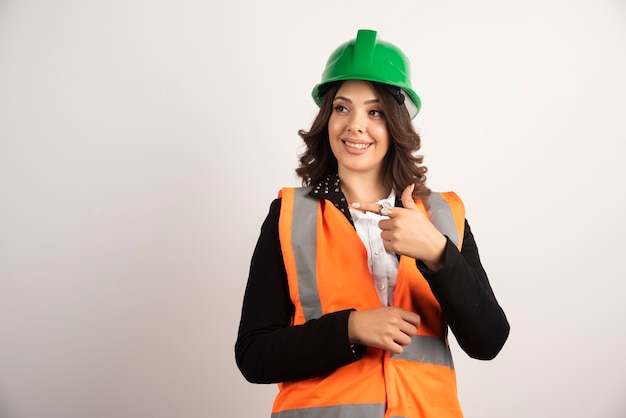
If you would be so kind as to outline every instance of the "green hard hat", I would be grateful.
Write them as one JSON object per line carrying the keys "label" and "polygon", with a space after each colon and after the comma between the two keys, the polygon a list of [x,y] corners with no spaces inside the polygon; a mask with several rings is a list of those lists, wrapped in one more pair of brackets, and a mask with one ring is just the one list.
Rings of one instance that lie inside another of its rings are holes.
{"label": "green hard hat", "polygon": [[324,86],[334,82],[353,79],[377,82],[396,87],[404,91],[409,97],[411,103],[407,104],[411,118],[415,118],[421,107],[421,101],[419,97],[411,87],[410,72],[410,62],[403,52],[393,44],[377,40],[377,32],[372,30],[358,30],[356,39],[346,42],[335,49],[328,60],[320,83],[315,86],[312,92],[313,98],[318,106],[321,104]]}

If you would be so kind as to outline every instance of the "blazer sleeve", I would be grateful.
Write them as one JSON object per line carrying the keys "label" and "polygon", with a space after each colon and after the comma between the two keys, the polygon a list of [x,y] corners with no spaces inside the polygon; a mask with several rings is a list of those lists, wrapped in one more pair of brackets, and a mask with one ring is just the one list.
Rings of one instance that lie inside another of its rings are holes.
{"label": "blazer sleeve", "polygon": [[434,295],[440,304],[450,328],[454,334],[461,348],[472,358],[487,360],[493,359],[501,350],[509,334],[510,326],[503,310],[497,301],[488,279],[487,275],[481,263],[477,246],[468,222],[465,219],[464,236],[461,251],[448,239],[446,245],[444,267],[434,272],[430,270],[421,262],[417,260],[417,267],[428,282]]}

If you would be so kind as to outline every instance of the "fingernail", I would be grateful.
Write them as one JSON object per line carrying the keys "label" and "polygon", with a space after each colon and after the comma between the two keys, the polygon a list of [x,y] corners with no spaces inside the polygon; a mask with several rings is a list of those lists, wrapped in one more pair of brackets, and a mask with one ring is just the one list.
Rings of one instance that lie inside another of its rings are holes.
{"label": "fingernail", "polygon": [[357,202],[353,203],[350,205],[354,208],[360,208],[361,206],[361,204]]}

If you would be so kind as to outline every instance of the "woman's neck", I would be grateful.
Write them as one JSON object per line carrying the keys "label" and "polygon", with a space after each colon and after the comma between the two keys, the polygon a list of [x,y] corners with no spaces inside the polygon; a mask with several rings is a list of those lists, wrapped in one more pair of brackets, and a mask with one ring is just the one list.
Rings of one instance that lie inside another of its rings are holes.
{"label": "woman's neck", "polygon": [[375,202],[381,199],[387,198],[391,191],[385,187],[379,176],[370,176],[359,173],[339,173],[340,183],[342,191],[346,198],[349,205],[355,202],[368,203]]}

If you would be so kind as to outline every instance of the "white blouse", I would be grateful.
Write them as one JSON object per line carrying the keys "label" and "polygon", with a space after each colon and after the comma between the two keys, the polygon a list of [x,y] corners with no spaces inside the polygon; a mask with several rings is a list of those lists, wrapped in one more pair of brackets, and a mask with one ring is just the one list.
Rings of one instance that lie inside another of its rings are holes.
{"label": "white blouse", "polygon": [[[350,208],[350,211],[356,231],[367,250],[368,258],[368,266],[381,302],[384,306],[391,306],[393,303],[393,296],[395,288],[398,265],[398,259],[395,253],[385,250],[381,236],[381,230],[378,225],[379,220],[386,218],[376,213],[360,211]],[[395,192],[392,190],[391,194],[385,200],[389,202],[393,208],[395,205]]]}

